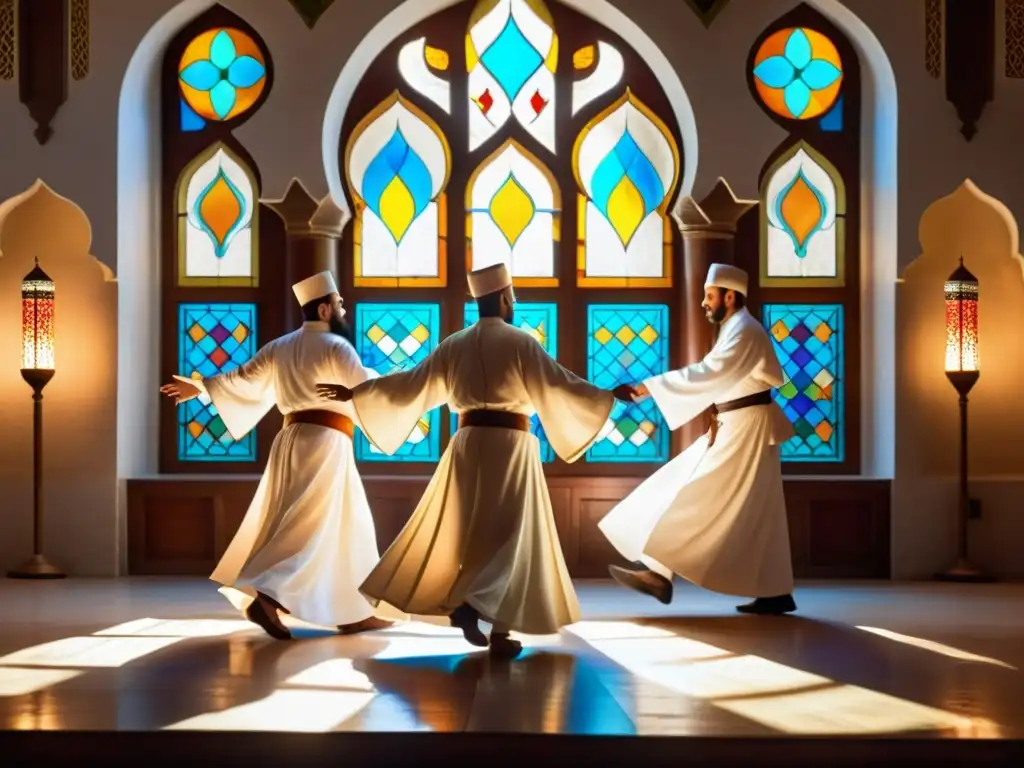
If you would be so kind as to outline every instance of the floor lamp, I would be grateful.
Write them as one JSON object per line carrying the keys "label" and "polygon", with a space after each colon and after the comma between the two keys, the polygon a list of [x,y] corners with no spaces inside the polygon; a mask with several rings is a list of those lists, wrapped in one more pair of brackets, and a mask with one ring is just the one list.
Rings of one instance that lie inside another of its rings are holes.
{"label": "floor lamp", "polygon": [[968,487],[968,448],[967,425],[968,394],[979,379],[978,316],[979,282],[965,267],[961,255],[959,265],[945,283],[946,322],[946,344],[945,367],[947,377],[959,395],[960,435],[958,513],[958,557],[953,566],[936,576],[938,580],[956,582],[989,582],[995,580],[973,566],[967,557],[968,525],[971,504]]}
{"label": "floor lamp", "polygon": [[33,389],[33,556],[7,575],[11,578],[28,579],[58,579],[67,576],[42,555],[42,517],[43,505],[42,482],[42,391],[54,375],[54,309],[55,287],[53,281],[40,267],[36,258],[35,267],[22,281],[22,377]]}

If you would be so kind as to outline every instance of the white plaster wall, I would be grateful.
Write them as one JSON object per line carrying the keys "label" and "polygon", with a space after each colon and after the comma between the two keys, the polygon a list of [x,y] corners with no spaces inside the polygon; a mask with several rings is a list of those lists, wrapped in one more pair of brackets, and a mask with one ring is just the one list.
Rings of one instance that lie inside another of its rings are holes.
{"label": "white plaster wall", "polygon": [[[84,81],[72,83],[69,98],[54,123],[55,134],[46,147],[36,145],[27,111],[18,101],[15,83],[0,83],[0,115],[5,133],[0,145],[0,199],[16,193],[40,176],[82,206],[93,225],[93,252],[122,276],[143,276],[157,255],[138,232],[153,228],[153,204],[142,189],[132,189],[135,205],[122,207],[119,238],[117,176],[131,160],[124,154],[118,167],[118,99],[129,62],[148,31],[177,4],[176,0],[92,0],[92,71]],[[887,209],[898,218],[888,245],[904,266],[919,253],[916,224],[926,206],[968,176],[1018,214],[1024,209],[1024,188],[1018,183],[1024,164],[1016,133],[1024,115],[1023,82],[997,77],[996,98],[982,117],[979,136],[965,143],[941,82],[930,79],[924,68],[923,0],[850,0],[831,14],[853,13],[869,26],[892,62],[899,91],[899,192]],[[758,169],[784,135],[749,98],[743,69],[750,43],[766,24],[795,5],[788,0],[733,0],[707,31],[681,0],[613,0],[655,43],[678,73],[694,110],[700,149],[693,192],[699,197],[722,175],[742,197],[755,195]],[[378,21],[400,4],[395,0],[338,0],[310,32],[285,0],[226,0],[224,4],[247,19],[264,36],[274,57],[277,75],[274,89],[260,113],[236,134],[261,166],[267,196],[279,196],[292,176],[300,177],[315,197],[328,193],[322,161],[321,126],[333,86],[349,54]],[[137,439],[154,430],[150,405],[157,404],[153,358],[138,360],[97,361],[113,381],[120,374],[127,395],[119,405],[119,419]],[[932,527],[895,527],[894,562],[897,576],[918,576],[940,566],[945,557],[941,537]],[[155,452],[126,450],[121,440],[121,466],[135,475],[155,470]],[[122,114],[122,132],[143,143],[147,133],[142,111]],[[136,290],[122,302],[122,334],[128,306],[138,319],[152,296]],[[980,525],[1018,519],[1010,506],[993,501]],[[896,418],[896,440],[877,447],[879,475],[886,475],[886,450],[899,451],[899,443],[908,437]],[[1022,491],[1012,482],[996,478],[991,482],[993,498]],[[0,516],[0,540],[12,536],[28,548],[24,535]],[[1012,560],[1005,537],[993,537],[993,558]],[[894,420],[882,407],[869,410],[881,426]],[[872,135],[881,134],[883,122],[878,115],[867,127]],[[104,518],[117,529],[118,513],[112,508]],[[896,478],[913,490],[915,477]],[[874,374],[891,378],[894,372],[883,367]],[[904,519],[908,510],[896,507],[894,517]],[[84,570],[98,572],[107,568],[99,563]],[[892,282],[884,279],[880,290],[893,290]],[[198,8],[207,0],[190,0]],[[882,194],[895,192],[885,184]]]}

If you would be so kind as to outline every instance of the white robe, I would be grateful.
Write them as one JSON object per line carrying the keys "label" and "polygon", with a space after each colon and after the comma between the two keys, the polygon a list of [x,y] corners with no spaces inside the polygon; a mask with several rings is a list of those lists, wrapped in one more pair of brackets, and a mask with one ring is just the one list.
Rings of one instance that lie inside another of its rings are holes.
{"label": "white robe", "polygon": [[[409,614],[444,615],[466,602],[494,625],[530,634],[549,634],[579,619],[579,605],[563,559],[536,437],[526,431],[473,426],[456,431],[413,515],[361,588],[374,601],[383,601]],[[357,388],[352,401],[366,435],[382,451],[390,455],[400,447],[422,414],[446,402],[455,413],[484,408],[530,415],[536,411],[554,451],[568,463],[580,457],[600,433],[614,405],[613,395],[572,374],[555,362],[531,335],[496,318],[484,318],[470,328],[453,334],[413,370],[373,380]]]}
{"label": "white robe", "polygon": [[[357,468],[351,438],[336,430],[306,423],[286,426],[274,439],[265,471],[241,525],[210,578],[224,586],[220,591],[239,609],[243,611],[259,591],[280,602],[295,618],[324,627],[358,622],[373,615],[373,608],[357,589],[377,561],[378,553],[374,523]],[[324,400],[316,393],[317,382],[337,383],[352,387],[378,374],[363,367],[355,350],[347,341],[329,331],[326,323],[306,322],[301,329],[268,343],[247,363],[228,373],[205,379],[203,384],[231,435],[238,440],[254,428],[275,402],[283,414],[310,409],[333,410],[355,419],[351,404]]]}
{"label": "white robe", "polygon": [[[598,527],[626,560],[643,562],[664,576],[673,572],[696,584],[716,592],[747,597],[768,597],[792,593],[793,579],[779,446],[794,434],[791,424],[776,404],[753,406],[718,415],[720,427],[714,445],[709,448],[708,434],[658,470],[603,518]],[[743,308],[722,324],[718,340],[703,362],[644,381],[672,431],[692,420],[711,406],[783,385],[783,373],[765,328]]]}

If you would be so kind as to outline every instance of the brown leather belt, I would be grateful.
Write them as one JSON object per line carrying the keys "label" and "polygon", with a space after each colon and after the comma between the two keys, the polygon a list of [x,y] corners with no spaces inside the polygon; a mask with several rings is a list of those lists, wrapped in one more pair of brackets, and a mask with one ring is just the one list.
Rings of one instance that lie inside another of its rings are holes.
{"label": "brown leather belt", "polygon": [[483,409],[476,409],[459,414],[458,425],[459,429],[470,427],[486,427],[507,429],[526,432],[530,432],[530,418],[522,414],[506,411]]}
{"label": "brown leather belt", "polygon": [[766,390],[719,404],[713,404],[710,409],[711,418],[708,447],[714,446],[720,424],[717,418],[719,414],[738,410],[754,406],[771,405],[772,401],[771,390]]}
{"label": "brown leather belt", "polygon": [[350,418],[342,414],[332,411],[318,409],[297,411],[284,415],[284,426],[287,427],[293,424],[311,424],[335,430],[344,434],[353,440],[354,432],[354,423]]}

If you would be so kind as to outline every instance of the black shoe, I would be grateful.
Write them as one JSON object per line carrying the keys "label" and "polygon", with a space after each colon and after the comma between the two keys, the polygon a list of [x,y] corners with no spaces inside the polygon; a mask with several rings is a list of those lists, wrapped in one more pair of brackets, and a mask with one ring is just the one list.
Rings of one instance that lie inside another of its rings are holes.
{"label": "black shoe", "polygon": [[478,612],[468,604],[463,604],[450,614],[449,619],[452,626],[460,629],[468,643],[478,647],[488,647],[488,638],[480,629],[478,624],[479,616]]}
{"label": "black shoe", "polygon": [[673,587],[672,582],[659,574],[645,568],[638,570],[632,570],[611,564],[608,569],[611,576],[619,584],[643,594],[649,595],[667,605],[671,603],[673,595]]}
{"label": "black shoe", "polygon": [[797,610],[796,603],[791,595],[783,595],[774,597],[762,598],[758,598],[751,602],[743,605],[737,606],[736,610],[742,613],[760,615],[781,615],[793,612]]}

